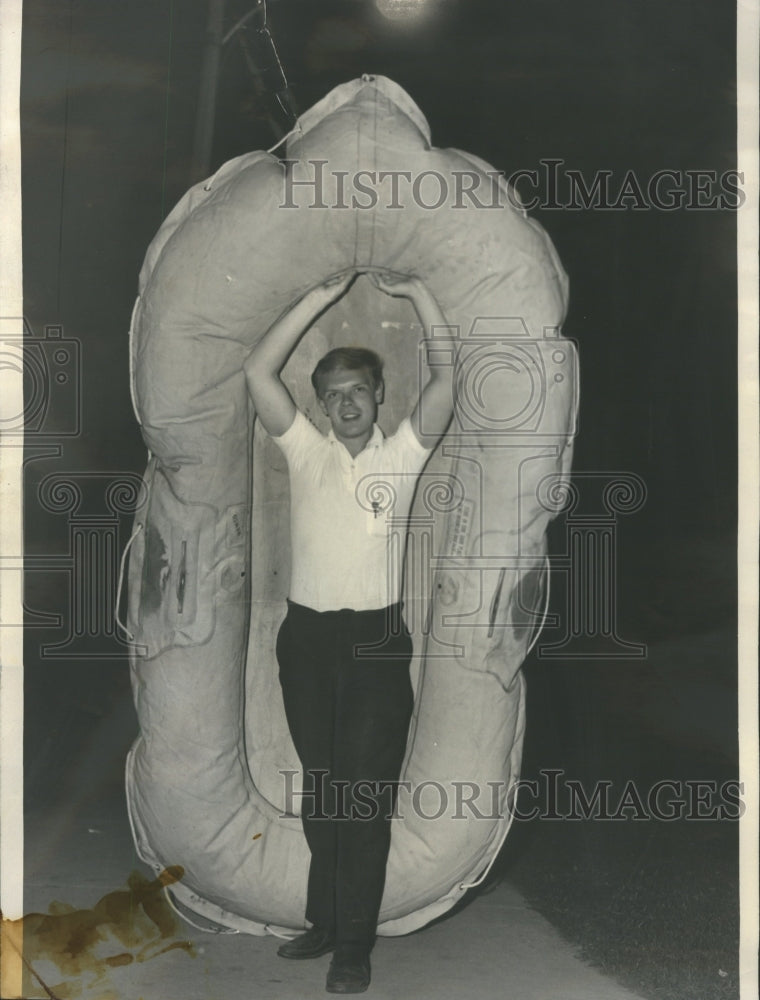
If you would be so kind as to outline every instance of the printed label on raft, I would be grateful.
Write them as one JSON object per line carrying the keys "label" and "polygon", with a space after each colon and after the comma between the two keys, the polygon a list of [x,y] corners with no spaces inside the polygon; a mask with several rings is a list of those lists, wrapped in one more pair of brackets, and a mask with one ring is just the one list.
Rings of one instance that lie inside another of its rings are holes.
{"label": "printed label on raft", "polygon": [[229,547],[237,547],[243,545],[246,537],[246,531],[247,509],[246,505],[236,505],[229,508],[227,514],[227,543]]}
{"label": "printed label on raft", "polygon": [[464,499],[454,513],[453,526],[451,532],[451,540],[450,555],[461,556],[465,554],[471,530],[475,502]]}

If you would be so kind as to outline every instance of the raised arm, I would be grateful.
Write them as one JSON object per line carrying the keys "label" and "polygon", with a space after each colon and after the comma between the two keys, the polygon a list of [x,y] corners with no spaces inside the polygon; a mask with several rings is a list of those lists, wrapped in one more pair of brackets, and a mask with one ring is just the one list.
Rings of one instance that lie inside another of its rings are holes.
{"label": "raised arm", "polygon": [[389,272],[368,272],[373,283],[382,291],[389,295],[405,297],[412,303],[423,327],[428,354],[429,378],[410,416],[410,423],[417,439],[426,448],[433,448],[448,426],[453,412],[454,402],[454,379],[456,352],[458,344],[439,305],[425,283],[416,276],[404,276]]}
{"label": "raised arm", "polygon": [[280,378],[280,372],[299,339],[314,319],[345,292],[355,277],[354,269],[334,276],[307,293],[272,325],[246,358],[243,366],[248,386],[258,417],[269,434],[279,436],[289,429],[295,416],[296,408],[291,396]]}

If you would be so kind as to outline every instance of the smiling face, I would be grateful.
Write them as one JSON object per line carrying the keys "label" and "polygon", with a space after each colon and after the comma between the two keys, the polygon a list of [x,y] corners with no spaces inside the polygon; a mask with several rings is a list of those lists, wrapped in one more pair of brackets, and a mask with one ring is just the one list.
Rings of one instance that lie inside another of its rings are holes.
{"label": "smiling face", "polygon": [[318,383],[318,399],[320,407],[329,419],[335,436],[354,456],[362,450],[371,437],[379,406],[383,398],[383,384],[377,385],[368,369],[364,368],[353,370],[337,368],[333,371],[319,375]]}

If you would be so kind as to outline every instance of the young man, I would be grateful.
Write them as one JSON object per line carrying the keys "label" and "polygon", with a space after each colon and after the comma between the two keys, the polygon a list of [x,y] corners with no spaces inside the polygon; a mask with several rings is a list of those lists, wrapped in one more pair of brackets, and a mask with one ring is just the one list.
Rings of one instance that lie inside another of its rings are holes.
{"label": "young man", "polygon": [[420,279],[377,271],[366,273],[383,293],[411,300],[427,334],[437,325],[436,345],[453,363],[434,366],[417,404],[392,437],[386,439],[375,422],[384,393],[382,363],[375,353],[361,348],[338,348],[325,355],[311,377],[321,409],[329,419],[332,431],[325,438],[297,408],[279,376],[286,360],[311,322],[345,292],[357,274],[353,270],[337,275],[310,292],[272,326],[246,360],[245,373],[258,418],[286,456],[290,475],[292,567],[288,610],[276,643],[286,717],[304,771],[306,792],[302,820],[311,855],[306,914],[312,929],[280,947],[278,955],[295,959],[314,958],[334,950],[325,988],[332,993],[358,993],[366,989],[370,980],[369,954],[374,941],[390,842],[390,824],[413,704],[409,668],[413,644],[400,612],[402,558],[391,543],[391,524],[403,536],[417,478],[452,415],[454,345],[435,299]]}

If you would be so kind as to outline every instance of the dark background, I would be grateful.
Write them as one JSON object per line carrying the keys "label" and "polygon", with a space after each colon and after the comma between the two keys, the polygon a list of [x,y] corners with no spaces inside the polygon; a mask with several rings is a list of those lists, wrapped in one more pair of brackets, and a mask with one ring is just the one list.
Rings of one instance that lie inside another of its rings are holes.
{"label": "dark background", "polygon": [[[618,524],[618,634],[648,647],[644,660],[530,660],[526,668],[530,695],[525,775],[553,766],[587,779],[736,778],[736,319],[735,212],[716,208],[664,210],[537,209],[531,213],[548,231],[570,276],[571,298],[565,333],[580,345],[582,387],[575,467],[579,472],[634,473],[646,483],[646,504]],[[141,474],[146,457],[129,398],[127,334],[142,256],[164,217],[189,185],[206,11],[204,0],[28,0],[24,5],[22,112],[25,316],[35,338],[52,325],[80,343],[81,369],[76,387],[50,385],[59,413],[81,404],[79,433],[63,435],[52,416],[29,441],[26,485],[27,609],[26,779],[28,801],[66,788],[67,774],[90,752],[92,728],[129,703],[126,662],[110,622],[88,640],[91,658],[42,651],[72,633],[71,515],[47,507],[37,491],[47,475],[62,474],[92,485],[92,473]],[[735,23],[733,6],[705,0],[537,1],[519,5],[493,0],[443,0],[420,25],[385,22],[370,0],[269,0],[269,22],[298,110],[305,110],[335,85],[366,72],[388,75],[408,91],[430,121],[434,144],[470,150],[509,174],[555,157],[590,181],[598,170],[613,171],[612,188],[632,169],[643,184],[660,169],[727,171],[735,167]],[[736,923],[735,824],[723,822],[610,833],[592,825],[526,824],[511,836],[499,868],[603,966],[659,997],[685,964],[730,964]],[[251,76],[234,39],[222,58],[211,170],[232,156],[274,144],[276,106]],[[652,941],[616,946],[611,928],[617,907],[651,927]],[[661,937],[657,914],[665,895],[686,922],[663,954],[652,943]],[[706,938],[692,914],[708,901],[718,931]],[[736,979],[724,977],[691,997],[730,995]],[[552,530],[553,551],[563,553],[565,527],[561,519]],[[130,517],[118,517],[118,548],[128,537]],[[649,974],[631,969],[654,947]],[[249,7],[229,0],[228,25]],[[562,616],[562,584],[558,581],[551,608]],[[48,458],[34,449],[53,444],[61,453]],[[44,613],[62,618],[39,628]]]}

